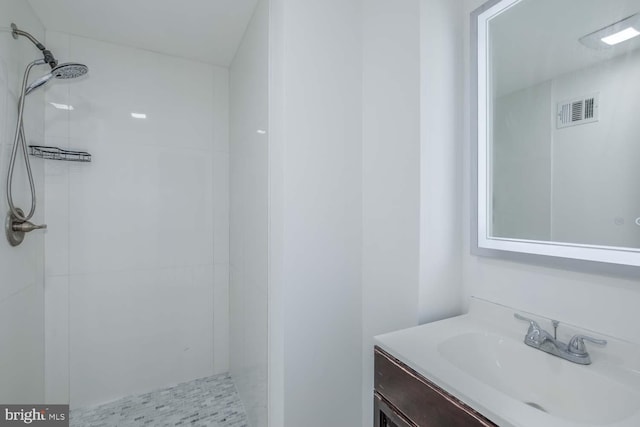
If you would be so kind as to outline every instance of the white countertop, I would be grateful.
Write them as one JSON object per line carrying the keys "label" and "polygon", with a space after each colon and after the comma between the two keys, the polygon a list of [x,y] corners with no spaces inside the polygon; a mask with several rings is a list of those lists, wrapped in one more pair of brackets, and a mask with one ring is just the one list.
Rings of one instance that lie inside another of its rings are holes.
{"label": "white countertop", "polygon": [[[551,369],[555,370],[576,369],[565,365],[571,363],[527,346],[522,342],[528,327],[527,323],[513,319],[514,309],[473,298],[468,314],[374,337],[376,345],[411,367],[426,378],[464,402],[500,426],[511,427],[583,427],[587,426],[640,427],[640,400],[636,409],[622,419],[615,414],[607,414],[611,422],[591,423],[587,420],[578,420],[546,413],[527,405],[520,400],[491,386],[451,363],[439,350],[439,345],[450,338],[470,333],[489,334],[519,341],[525,349],[541,354],[533,356],[536,361],[541,361],[540,366],[523,366],[523,369]],[[575,332],[609,340],[606,347],[587,346],[592,360],[592,365],[573,365],[590,370],[588,374],[616,378],[635,400],[635,392],[640,396],[640,352],[637,345],[589,331],[585,331],[570,325],[561,324],[558,330],[558,338],[565,343]],[[543,328],[550,330],[550,320],[519,311],[539,322]]]}

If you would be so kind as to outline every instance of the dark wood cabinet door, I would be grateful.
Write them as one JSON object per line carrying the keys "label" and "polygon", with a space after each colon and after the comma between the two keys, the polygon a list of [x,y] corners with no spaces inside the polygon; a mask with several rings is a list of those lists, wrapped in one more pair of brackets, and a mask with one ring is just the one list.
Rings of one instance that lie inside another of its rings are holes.
{"label": "dark wood cabinet door", "polygon": [[374,388],[383,400],[387,402],[415,426],[422,427],[495,427],[497,426],[467,405],[448,393],[381,349],[376,346],[375,353],[375,369]]}

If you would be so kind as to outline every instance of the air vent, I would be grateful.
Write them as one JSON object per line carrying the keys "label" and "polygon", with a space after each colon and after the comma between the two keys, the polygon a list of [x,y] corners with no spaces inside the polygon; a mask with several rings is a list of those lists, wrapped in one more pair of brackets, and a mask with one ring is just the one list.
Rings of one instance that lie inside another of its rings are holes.
{"label": "air vent", "polygon": [[584,119],[583,112],[584,101],[582,100],[578,102],[573,102],[571,105],[571,122],[575,122],[580,121]]}
{"label": "air vent", "polygon": [[589,98],[584,101],[585,106],[584,109],[584,118],[587,119],[594,118],[594,113],[595,99],[593,98]]}
{"label": "air vent", "polygon": [[587,96],[564,101],[557,104],[557,127],[558,129],[576,125],[590,123],[598,121],[599,96],[597,93]]}

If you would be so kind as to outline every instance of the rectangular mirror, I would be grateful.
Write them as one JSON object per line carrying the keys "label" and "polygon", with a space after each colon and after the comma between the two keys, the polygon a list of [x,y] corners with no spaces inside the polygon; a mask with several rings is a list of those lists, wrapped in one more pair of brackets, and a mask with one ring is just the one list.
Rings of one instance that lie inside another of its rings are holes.
{"label": "rectangular mirror", "polygon": [[472,14],[473,65],[472,141],[477,142],[473,166],[477,171],[477,248],[640,266],[640,0],[502,0],[488,2]]}

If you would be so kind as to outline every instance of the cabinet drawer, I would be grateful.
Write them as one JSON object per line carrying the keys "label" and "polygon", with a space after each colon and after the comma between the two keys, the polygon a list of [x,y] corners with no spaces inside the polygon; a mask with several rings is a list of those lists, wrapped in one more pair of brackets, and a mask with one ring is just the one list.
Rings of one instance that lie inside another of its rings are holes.
{"label": "cabinet drawer", "polygon": [[386,401],[384,401],[378,393],[374,393],[374,427],[416,427],[408,420],[404,419],[404,417],[389,406]]}
{"label": "cabinet drawer", "polygon": [[492,427],[496,425],[468,406],[429,381],[407,366],[376,346],[375,351],[375,369],[374,386],[376,391],[409,419],[420,427]]}

